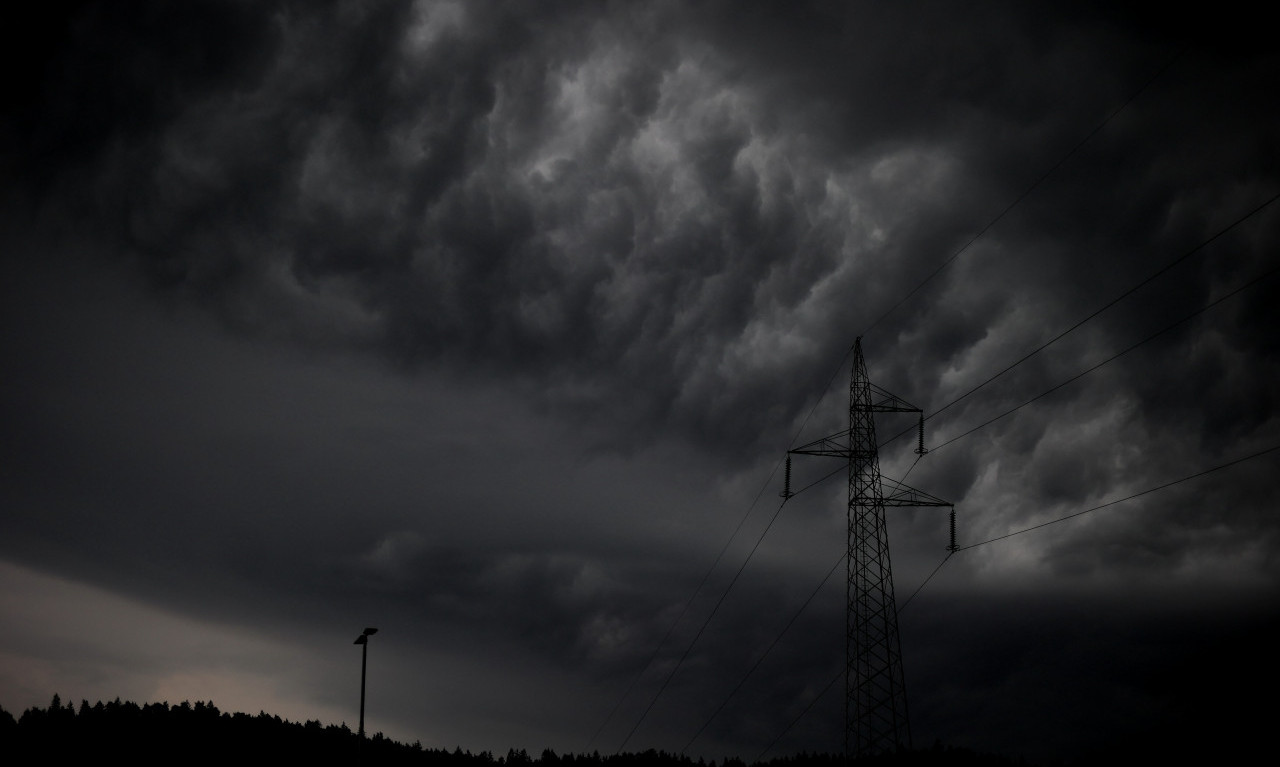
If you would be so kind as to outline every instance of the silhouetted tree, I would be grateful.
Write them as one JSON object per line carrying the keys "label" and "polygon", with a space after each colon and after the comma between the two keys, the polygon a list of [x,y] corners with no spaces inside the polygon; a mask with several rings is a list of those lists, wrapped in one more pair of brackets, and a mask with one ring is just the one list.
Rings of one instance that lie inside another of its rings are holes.
{"label": "silhouetted tree", "polygon": [[[55,695],[47,709],[29,708],[17,719],[0,708],[0,757],[6,765],[50,761],[123,759],[129,762],[225,765],[244,762],[325,763],[354,759],[359,738],[346,724],[324,726],[316,719],[297,724],[260,710],[259,715],[220,712],[212,702],[150,703],[141,705],[116,699],[110,703],[82,701],[78,710]],[[559,755],[546,748],[535,761],[525,749],[511,749],[499,760],[489,751],[477,752],[423,748],[421,743],[406,745],[392,741],[379,732],[367,738],[360,749],[366,763],[384,765],[420,765],[431,767],[563,767],[695,767],[695,762],[686,756],[655,750],[602,757],[599,753]],[[931,749],[860,760],[858,766],[923,765],[930,767],[968,767],[972,765],[1014,766],[1013,760],[935,745]],[[804,753],[782,756],[765,763],[762,767],[847,767],[841,755]],[[747,767],[742,760],[729,757],[719,767]],[[698,758],[696,767],[717,767],[717,762]]]}

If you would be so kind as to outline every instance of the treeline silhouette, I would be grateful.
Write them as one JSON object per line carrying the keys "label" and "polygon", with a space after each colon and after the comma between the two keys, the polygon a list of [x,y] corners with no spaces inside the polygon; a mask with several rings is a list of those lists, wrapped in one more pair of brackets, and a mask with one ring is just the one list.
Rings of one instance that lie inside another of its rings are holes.
{"label": "treeline silhouette", "polygon": [[[522,749],[496,756],[491,752],[424,748],[420,743],[402,744],[376,733],[362,740],[346,725],[323,725],[317,720],[296,723],[262,712],[256,715],[222,712],[211,702],[156,703],[110,702],[63,704],[56,693],[47,708],[30,707],[17,719],[0,707],[0,759],[9,764],[34,764],[36,759],[66,763],[69,759],[120,757],[135,763],[222,764],[237,760],[329,763],[347,758],[354,764],[449,767],[748,767],[741,759],[728,758],[719,763],[655,750],[613,755],[558,755],[548,749],[535,759]],[[937,746],[933,748],[861,760],[864,765],[918,765],[925,767],[1009,766],[1025,764],[1008,758]],[[760,763],[766,767],[844,767],[845,761],[840,754],[804,753]]]}

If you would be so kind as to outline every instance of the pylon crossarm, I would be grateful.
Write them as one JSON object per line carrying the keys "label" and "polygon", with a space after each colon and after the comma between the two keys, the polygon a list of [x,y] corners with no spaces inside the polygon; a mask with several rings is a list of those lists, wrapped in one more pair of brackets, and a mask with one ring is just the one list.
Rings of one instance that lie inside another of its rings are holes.
{"label": "pylon crossarm", "polygon": [[906,507],[954,507],[953,503],[940,499],[925,492],[909,486],[887,477],[881,477],[884,491],[883,502],[885,506]]}
{"label": "pylon crossarm", "polygon": [[848,437],[850,430],[846,429],[836,433],[788,451],[789,454],[809,455],[848,458],[850,454]]}
{"label": "pylon crossarm", "polygon": [[869,409],[876,412],[921,412],[921,408],[915,406],[874,384],[869,384],[869,389],[872,396]]}

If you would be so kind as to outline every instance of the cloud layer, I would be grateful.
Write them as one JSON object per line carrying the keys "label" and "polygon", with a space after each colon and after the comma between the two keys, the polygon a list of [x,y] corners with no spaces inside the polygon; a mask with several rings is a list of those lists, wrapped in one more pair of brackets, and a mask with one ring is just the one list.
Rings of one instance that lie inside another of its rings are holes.
{"label": "cloud layer", "polygon": [[[1266,204],[1278,192],[1274,53],[1253,37],[1223,38],[1210,23],[1189,47],[1184,25],[1111,10],[937,3],[910,10],[867,4],[416,3],[74,4],[30,25],[41,54],[24,61],[4,127],[2,393],[6,583],[46,574],[89,583],[161,611],[313,648],[337,625],[386,624],[378,639],[401,670],[384,727],[441,746],[581,749],[671,625],[762,486],[785,447],[842,429],[848,348],[861,333],[874,382],[925,408],[934,452],[916,466],[905,437],[884,448],[884,471],[958,503],[962,542],[978,542],[1194,474],[1277,445],[1277,333],[1273,278],[1204,307],[1272,270],[1280,217]],[[1157,494],[956,556],[931,586],[983,618],[959,643],[906,636],[917,730],[984,747],[1067,755],[1072,747],[1000,739],[1006,709],[972,728],[955,725],[977,699],[1057,684],[1083,663],[1107,669],[1172,626],[1194,625],[1214,598],[1234,594],[1224,636],[1274,616],[1277,536],[1271,454]],[[680,748],[841,554],[843,499],[839,480],[792,501],[630,747]],[[753,756],[821,689],[842,653],[838,589],[830,587],[794,630],[772,669],[710,726],[694,752]],[[979,650],[1034,606],[1054,628],[1119,589],[1160,607],[1133,616],[1129,638],[1083,631],[1078,662]],[[592,747],[615,748],[676,660],[776,508],[762,501],[646,675]],[[939,562],[945,515],[923,508],[891,519],[901,597]],[[302,667],[281,672],[317,712],[349,705]],[[840,735],[821,707],[784,747],[832,750]],[[1154,275],[1154,279],[969,397],[948,404]],[[1133,351],[975,433],[961,434],[1142,341]],[[0,706],[23,706],[33,683],[6,670]],[[1222,639],[1209,631],[1162,657],[1173,665]],[[971,685],[937,673],[949,651],[973,666]],[[1167,718],[1115,733],[1157,730],[1187,714],[1162,691]],[[923,626],[954,609],[922,595]],[[797,461],[797,487],[833,468]],[[1039,712],[1086,705],[1074,692]],[[911,425],[884,419],[882,439]]]}

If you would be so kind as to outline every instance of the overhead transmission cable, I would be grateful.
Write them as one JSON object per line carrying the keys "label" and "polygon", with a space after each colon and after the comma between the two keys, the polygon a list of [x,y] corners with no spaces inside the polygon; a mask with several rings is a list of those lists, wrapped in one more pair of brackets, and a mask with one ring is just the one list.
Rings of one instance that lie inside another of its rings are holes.
{"label": "overhead transmission cable", "polygon": [[[922,417],[927,421],[947,410],[1011,371],[1074,331],[1103,313],[1134,293],[1206,247],[1238,226],[1259,213],[1280,199],[1279,192],[1163,266],[1104,305],[985,380],[931,413]],[[914,426],[898,433],[883,444],[888,444],[915,430]],[[1257,279],[1269,276],[1269,272]]]}
{"label": "overhead transmission cable", "polygon": [[[723,591],[714,606],[673,668],[668,674],[632,729],[619,747],[616,753],[620,753],[669,684],[675,674],[680,668],[734,586],[777,519],[788,500],[824,482],[835,474],[845,471],[848,467],[841,465],[817,480],[786,496],[782,501],[735,574]],[[799,613],[794,617],[798,618]]]}
{"label": "overhead transmission cable", "polygon": [[620,753],[639,727],[682,665],[736,583],[778,517],[789,498],[784,498],[760,535],[752,548],[726,587],[684,651],[623,741],[616,753]]}
{"label": "overhead transmission cable", "polygon": [[845,674],[845,669],[841,668],[831,679],[809,702],[801,711],[753,760],[753,764],[758,763],[798,722],[806,716],[813,707]]}
{"label": "overhead transmission cable", "polygon": [[[753,760],[753,764],[759,763],[764,756],[802,719],[806,716],[813,707],[845,674],[843,667],[832,678],[809,702],[801,712],[794,718],[787,725]],[[901,607],[897,608],[896,612],[900,614],[910,602],[938,572],[954,552],[949,552],[944,558],[916,589]],[[843,555],[840,561],[844,561]]]}
{"label": "overhead transmission cable", "polygon": [[[923,416],[923,420],[930,419],[970,396],[1023,363],[1067,335],[1098,316],[1188,258],[1195,254],[1236,227],[1274,203],[1280,197],[1280,193],[1278,193],[1198,244],[1162,267],[1103,306],[1016,361],[963,394],[927,416]],[[1088,374],[1093,372],[1107,364],[1197,316],[1211,308],[1231,298],[1258,283],[1274,275],[1280,268],[1276,267],[1259,275],[1247,283],[1224,295],[1195,311],[1183,317],[1171,324],[1133,344],[1121,351],[1085,370],[1026,401],[975,427],[932,448],[932,450],[937,450],[977,431],[1048,395]],[[879,447],[883,447],[917,428],[911,427],[906,429],[882,443]],[[730,589],[750,559],[750,557],[763,539],[763,533],[751,553],[731,582],[729,587]],[[843,469],[842,466],[801,490],[807,489],[828,479]],[[685,748],[686,749],[711,721],[707,721]],[[747,677],[751,674],[763,659],[763,655],[748,672]],[[919,457],[907,471],[908,475],[919,462]],[[727,594],[728,588],[717,603],[716,610]],[[715,711],[716,715],[728,703],[728,699]],[[799,615],[797,614],[782,632],[784,633]],[[764,655],[766,656],[778,640],[776,638]],[[823,397],[834,380],[834,375],[823,393]],[[741,686],[742,682],[730,694],[730,699]],[[805,423],[815,410],[811,409],[805,419]],[[700,636],[707,623],[704,624],[697,634]],[[771,474],[771,478],[776,473],[777,465]],[[765,534],[772,525],[772,519],[768,528],[766,526]],[[941,562],[934,572],[941,568]],[[908,601],[915,596],[914,592]],[[709,622],[711,616],[708,616],[707,622]],[[667,682],[671,681],[669,675]],[[777,512],[773,518],[777,518]],[[806,600],[806,606],[810,600]],[[714,608],[711,615],[714,615]],[[662,689],[665,689],[665,682]],[[933,577],[932,573],[929,578]]]}
{"label": "overhead transmission cable", "polygon": [[737,536],[764,492],[770,486],[777,471],[777,465],[775,465],[768,478],[756,494],[752,502],[728,539],[722,547],[712,564],[703,575],[697,586],[676,617],[668,627],[663,637],[656,646],[646,662],[632,678],[625,691],[614,705],[605,719],[596,729],[587,745],[588,751],[603,729],[608,724],[644,674],[654,662],[681,620],[685,615]]}
{"label": "overhead transmission cable", "polygon": [[[990,228],[1007,214],[1113,119],[1167,70],[1186,51],[1185,47],[1179,51],[1120,106],[1046,172],[1034,182],[1017,198],[972,238],[941,264],[905,296],[878,317],[864,332],[865,335],[876,326],[953,262]],[[1200,250],[1227,232],[1274,202],[1280,195],[1278,194],[1170,263],[1109,303],[1011,365],[936,411],[922,418],[927,420],[956,404],[1005,374],[1042,350],[1097,316],[1176,265]],[[1134,344],[1113,356],[1010,410],[961,435],[933,448],[934,450],[951,443],[999,419],[1080,378],[1185,322],[1274,274],[1278,270],[1273,269],[1255,278],[1248,283],[1225,295],[1187,316]],[[1131,499],[1147,493],[1173,485],[1263,454],[1280,448],[1276,446],[1267,450],[1177,481],[1107,504],[1024,530],[1014,532],[1002,537],[963,547],[948,553],[939,564],[912,594],[898,611],[906,607],[942,567],[955,551],[964,550],[1033,530],[1047,525]],[[839,679],[843,673],[842,669],[789,725],[753,760],[758,762],[812,707]],[[781,633],[769,646],[730,694],[729,699],[740,689],[747,676],[750,676],[781,638]],[[812,599],[812,594],[784,628],[782,633],[788,630]],[[882,447],[908,433],[914,429],[907,429],[882,443]],[[710,723],[710,718],[699,730],[685,747],[686,749]],[[712,719],[729,703],[727,699],[712,715]],[[832,472],[813,484],[821,483],[835,474]],[[908,470],[908,474],[919,461],[918,457]],[[829,572],[818,588],[822,587],[830,576]]]}
{"label": "overhead transmission cable", "polygon": [[[824,588],[841,563],[845,561],[848,552],[842,552],[828,571],[822,580],[790,618],[786,624],[724,699],[687,742],[680,752],[682,756],[727,705],[759,667],[807,608],[820,591]],[[896,611],[900,614],[925,585],[933,578],[953,552],[949,552],[945,557]]]}
{"label": "overhead transmission cable", "polygon": [[[1115,354],[1009,410],[947,441],[935,446],[931,450],[935,451],[983,428],[1096,370],[1164,334],[1280,272],[1280,267],[1275,267],[1256,276],[1247,282]],[[738,692],[748,679],[758,668],[830,578],[835,569],[844,558],[843,554],[824,578],[728,695],[682,749],[683,754]],[[955,551],[971,548],[1069,519],[1137,496],[1131,497],[1080,512],[987,541],[959,548]],[[936,574],[954,552],[949,552],[939,564],[897,610],[900,614]],[[801,489],[798,494],[826,481],[845,467],[840,467]],[[908,470],[907,475],[919,462],[919,455]],[[1163,488],[1165,485],[1140,494]],[[1182,482],[1194,476],[1177,481]],[[1257,456],[1249,456],[1242,460]]]}
{"label": "overhead transmission cable", "polygon": [[[1037,530],[1119,504],[1208,475],[1280,450],[1280,443],[1250,454],[1178,479],[1131,494],[1105,503],[983,541],[958,547],[956,552],[969,550]],[[754,759],[752,763],[757,763],[798,723],[844,674],[843,668],[837,674],[805,707]],[[927,584],[954,552],[949,552],[939,565],[921,584],[897,612],[901,613],[905,607]]]}
{"label": "overhead transmission cable", "polygon": [[1100,132],[1170,68],[1187,49],[1185,46],[1179,50],[1153,75],[1149,78],[1120,105],[1069,150],[1054,164],[1042,174],[970,239],[937,267],[901,299],[878,317],[861,335],[867,334],[950,265],[1019,204]]}
{"label": "overhead transmission cable", "polygon": [[1109,507],[1213,473],[1262,456],[1280,449],[1280,443],[1251,454],[1205,470],[1130,495],[1125,497],[1107,502],[1091,508],[1076,512],[987,540],[959,547],[959,552],[975,548],[1036,530]]}
{"label": "overhead transmission cable", "polygon": [[847,553],[842,553],[833,564],[819,584],[810,594],[770,644],[741,678],[734,688],[681,749],[682,756],[727,705],[761,664],[831,578],[841,563],[845,560]]}
{"label": "overhead transmission cable", "polygon": [[[1180,50],[1103,120],[991,220],[963,246],[954,253],[913,289],[876,319],[861,335],[865,335],[955,260],[997,223],[1033,192],[1041,184],[1122,112],[1153,83],[1166,72],[1184,51]],[[627,689],[601,725],[597,728],[588,745],[588,749],[614,715],[640,678],[653,662],[692,603],[735,539],[761,496],[782,463],[781,457],[771,471],[768,479],[751,504],[709,569],[704,575],[692,595],[671,625],[647,662],[633,678]],[[835,371],[801,423],[789,444],[793,446],[839,374],[852,349],[852,344],[846,351]],[[737,574],[716,603],[717,609],[737,579]],[[641,716],[642,722],[658,696],[655,696]],[[747,558],[747,562],[763,538],[762,535]],[[694,643],[710,619],[710,615],[695,637]],[[638,722],[624,741],[623,747],[640,723]],[[661,686],[664,690],[675,670]],[[774,520],[785,505],[785,501],[775,513]],[[682,656],[682,660],[692,648],[692,642]],[[738,573],[746,566],[745,561]]]}
{"label": "overhead transmission cable", "polygon": [[[681,656],[649,703],[618,749],[616,753],[620,753],[638,728],[688,656],[697,642],[749,563],[782,511],[788,500],[824,482],[831,477],[847,469],[847,466],[840,466],[818,479],[784,497],[777,509],[749,552],[737,571],[720,596],[710,612]],[[839,564],[845,558],[843,554],[818,587],[791,620],[774,641],[774,645],[787,630],[826,582]],[[762,655],[757,664],[764,659]]]}
{"label": "overhead transmission cable", "polygon": [[[657,645],[647,661],[633,677],[623,694],[612,708],[602,723],[598,726],[588,743],[587,750],[589,750],[604,728],[617,712],[623,702],[630,694],[639,680],[653,663],[681,620],[705,585],[712,573],[716,569],[731,545],[738,535],[746,521],[750,516],[763,493],[771,484],[785,457],[785,453],[773,467],[766,481],[757,492],[751,503],[728,539],[722,547],[712,564],[704,574],[693,593],[684,605],[679,613],[669,626],[661,641]],[[847,350],[822,391],[798,427],[788,446],[794,445],[818,406],[823,400],[842,369],[853,347]],[[717,601],[716,608],[722,602],[737,579],[736,575]],[[761,537],[748,555],[748,562],[763,538],[763,533]],[[641,717],[641,722],[656,700],[656,695]],[[786,500],[775,513],[769,524],[771,527]],[[698,632],[698,637],[711,619],[710,615]],[[661,686],[663,690],[670,680],[671,674]],[[692,648],[692,642],[683,655],[681,661]],[[738,572],[739,576],[746,564],[745,560]],[[623,743],[623,747],[632,735],[628,734],[627,738]],[[635,725],[632,729],[633,734],[640,722]],[[620,753],[622,746],[617,749]]]}
{"label": "overhead transmission cable", "polygon": [[[633,677],[627,688],[601,724],[597,728],[588,743],[588,750],[634,688],[638,681],[653,663],[679,623],[718,565],[748,519],[762,495],[772,482],[784,458],[778,458],[769,475],[708,570],[704,574],[695,590],[671,624],[643,667]],[[716,605],[682,655],[680,660],[664,682],[618,750],[620,752],[642,721],[685,659],[695,643],[753,555],[785,504],[785,498],[736,574],[717,601]],[[789,444],[794,445],[843,368],[853,347],[849,346],[825,386],[797,428]],[[822,482],[831,475],[827,475],[815,484]]]}
{"label": "overhead transmission cable", "polygon": [[931,448],[935,450],[942,448],[998,421],[1112,362],[1122,356],[1187,322],[1212,308],[1280,272],[1280,267],[1276,267],[1256,277],[1249,282],[1224,295],[1210,303],[1136,342],[1123,350],[1025,401],[976,426]]}

